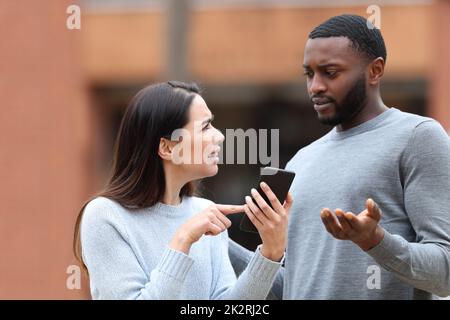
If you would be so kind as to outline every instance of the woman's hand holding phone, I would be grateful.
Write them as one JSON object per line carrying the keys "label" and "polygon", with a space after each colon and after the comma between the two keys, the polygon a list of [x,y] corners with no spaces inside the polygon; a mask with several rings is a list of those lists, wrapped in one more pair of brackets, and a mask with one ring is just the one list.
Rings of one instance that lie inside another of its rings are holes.
{"label": "woman's hand holding phone", "polygon": [[246,204],[243,209],[248,217],[258,230],[263,243],[260,249],[263,256],[274,261],[281,261],[286,247],[287,239],[287,231],[289,212],[293,202],[292,196],[289,192],[283,206],[270,188],[265,182],[260,183],[261,188],[269,200],[271,205],[268,204],[258,192],[258,191],[252,188],[251,192],[254,202],[250,196],[245,196]]}
{"label": "woman's hand holding phone", "polygon": [[188,254],[192,244],[196,242],[204,235],[217,235],[228,229],[231,225],[231,221],[225,216],[227,215],[237,213],[244,212],[244,205],[228,205],[214,204],[209,206],[192,217],[181,226],[177,231],[169,245],[170,248]]}

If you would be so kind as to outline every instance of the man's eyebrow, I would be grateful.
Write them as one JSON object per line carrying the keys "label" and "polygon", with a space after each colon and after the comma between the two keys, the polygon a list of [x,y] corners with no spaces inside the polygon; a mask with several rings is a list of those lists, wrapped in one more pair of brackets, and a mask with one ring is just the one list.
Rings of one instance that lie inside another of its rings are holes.
{"label": "man's eyebrow", "polygon": [[[318,64],[317,66],[320,68],[335,67],[337,67],[341,66],[337,63],[326,63],[322,64]],[[311,67],[309,65],[303,64],[303,68],[307,69],[311,69]]]}
{"label": "man's eyebrow", "polygon": [[209,123],[213,121],[214,120],[214,116],[213,114],[210,118],[206,119],[203,121],[202,120],[202,125],[208,124]]}
{"label": "man's eyebrow", "polygon": [[326,63],[324,64],[319,64],[318,67],[320,68],[335,67],[341,66],[339,64],[335,63]]}

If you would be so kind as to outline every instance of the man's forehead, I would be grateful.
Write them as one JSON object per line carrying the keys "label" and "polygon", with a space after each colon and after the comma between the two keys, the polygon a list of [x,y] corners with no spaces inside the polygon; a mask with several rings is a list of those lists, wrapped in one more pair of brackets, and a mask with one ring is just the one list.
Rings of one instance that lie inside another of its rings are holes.
{"label": "man's forehead", "polygon": [[308,39],[306,43],[304,57],[304,64],[308,65],[311,64],[316,64],[318,65],[334,63],[338,64],[340,63],[344,63],[350,59],[348,58],[353,58],[354,52],[351,47],[351,41],[346,37],[328,37],[326,38],[322,38]]}

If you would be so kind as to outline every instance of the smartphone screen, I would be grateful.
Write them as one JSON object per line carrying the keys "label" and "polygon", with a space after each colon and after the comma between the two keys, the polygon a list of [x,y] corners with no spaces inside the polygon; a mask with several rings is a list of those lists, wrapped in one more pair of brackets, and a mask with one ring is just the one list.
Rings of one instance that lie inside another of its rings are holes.
{"label": "smartphone screen", "polygon": [[[262,168],[261,173],[260,179],[258,185],[256,189],[260,195],[261,195],[268,205],[272,207],[270,202],[265,194],[262,190],[260,186],[260,182],[264,182],[268,185],[279,200],[281,204],[283,204],[287,196],[289,190],[291,186],[293,180],[295,176],[294,172],[289,171],[277,168],[270,167]],[[256,228],[245,213],[240,223],[240,229],[247,232],[258,233]],[[256,205],[258,204],[253,200]]]}

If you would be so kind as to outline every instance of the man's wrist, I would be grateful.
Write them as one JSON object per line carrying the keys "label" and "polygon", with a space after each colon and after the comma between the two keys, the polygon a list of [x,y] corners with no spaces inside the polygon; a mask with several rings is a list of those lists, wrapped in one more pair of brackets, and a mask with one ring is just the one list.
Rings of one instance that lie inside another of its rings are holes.
{"label": "man's wrist", "polygon": [[368,251],[380,244],[384,237],[384,229],[378,225],[377,226],[374,231],[370,237],[358,243],[355,243],[364,251]]}

